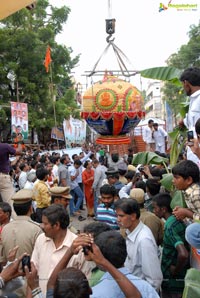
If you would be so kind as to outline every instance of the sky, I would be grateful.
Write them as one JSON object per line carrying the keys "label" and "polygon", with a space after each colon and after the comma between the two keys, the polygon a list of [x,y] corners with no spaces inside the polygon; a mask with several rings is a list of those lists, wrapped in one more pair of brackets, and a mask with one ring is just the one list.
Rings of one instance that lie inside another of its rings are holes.
{"label": "sky", "polygon": [[[180,9],[169,7],[167,1],[161,2],[169,9],[159,12],[159,8],[161,0],[65,0],[51,0],[51,3],[56,6],[60,6],[65,5],[70,7],[71,11],[62,33],[57,37],[57,42],[65,45],[73,49],[72,57],[81,54],[80,60],[78,65],[73,71],[76,81],[86,85],[85,71],[91,71],[107,45],[106,39],[107,35],[105,27],[105,19],[110,18],[116,18],[115,34],[112,36],[115,37],[114,43],[121,49],[131,62],[124,61],[129,70],[142,70],[148,68],[166,65],[166,61],[170,55],[177,52],[182,45],[187,43],[189,39],[187,34],[191,24],[198,25],[200,17],[200,0],[177,0],[171,1],[171,4],[193,4],[197,6],[196,10],[181,7]],[[98,65],[97,70],[120,70],[112,48],[110,48],[107,54],[102,57]],[[139,88],[141,87],[140,83],[139,76],[131,77],[131,82]],[[94,82],[100,80],[100,76],[91,78]],[[112,3],[109,16],[108,3]],[[146,79],[141,80],[145,83]]]}

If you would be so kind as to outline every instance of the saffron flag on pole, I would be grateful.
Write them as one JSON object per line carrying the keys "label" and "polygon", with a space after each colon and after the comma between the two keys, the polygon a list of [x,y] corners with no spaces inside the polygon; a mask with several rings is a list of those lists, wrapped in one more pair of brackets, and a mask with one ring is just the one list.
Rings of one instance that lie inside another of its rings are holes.
{"label": "saffron flag on pole", "polygon": [[49,72],[49,65],[52,61],[51,56],[51,50],[50,46],[48,46],[46,51],[45,62],[44,60],[44,65],[46,69],[46,72]]}

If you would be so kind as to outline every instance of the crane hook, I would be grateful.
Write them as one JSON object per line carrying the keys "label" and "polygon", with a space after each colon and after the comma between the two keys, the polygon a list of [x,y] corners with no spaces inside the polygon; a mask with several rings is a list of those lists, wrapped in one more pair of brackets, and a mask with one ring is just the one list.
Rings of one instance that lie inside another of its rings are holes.
{"label": "crane hook", "polygon": [[106,39],[107,42],[109,43],[113,42],[115,38],[111,39],[112,38],[112,34],[109,34]]}

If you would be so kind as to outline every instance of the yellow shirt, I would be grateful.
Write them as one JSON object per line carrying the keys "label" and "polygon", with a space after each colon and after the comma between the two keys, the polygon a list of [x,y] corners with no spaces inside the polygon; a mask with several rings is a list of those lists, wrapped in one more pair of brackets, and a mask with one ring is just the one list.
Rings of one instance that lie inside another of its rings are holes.
{"label": "yellow shirt", "polygon": [[50,204],[51,198],[48,187],[44,181],[39,180],[34,186],[33,189],[33,200],[35,200],[37,204],[37,208],[44,208],[49,206]]}

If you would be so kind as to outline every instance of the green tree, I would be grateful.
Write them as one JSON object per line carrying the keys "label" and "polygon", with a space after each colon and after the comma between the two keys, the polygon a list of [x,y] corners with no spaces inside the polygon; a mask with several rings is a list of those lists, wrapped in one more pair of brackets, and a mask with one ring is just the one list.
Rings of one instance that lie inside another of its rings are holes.
{"label": "green tree", "polygon": [[168,60],[167,63],[169,66],[173,66],[179,69],[183,70],[188,67],[193,66],[200,67],[200,22],[197,26],[195,25],[191,25],[190,28],[189,33],[188,31],[189,40],[187,44],[181,46],[179,51],[178,52],[171,55]]}
{"label": "green tree", "polygon": [[[181,46],[178,52],[171,55],[167,61],[168,66],[174,67],[182,71],[190,66],[194,66],[199,67],[200,65],[200,22],[199,25],[191,25],[188,35],[189,36],[189,40],[187,44]],[[162,90],[164,94],[163,99],[168,102],[174,114],[175,120],[177,120],[177,115],[179,118],[179,113],[183,103],[187,101],[187,97],[181,85],[180,86],[173,84],[169,82],[166,82]]]}
{"label": "green tree", "polygon": [[[53,101],[54,96],[56,100],[55,106],[58,110],[57,117],[58,124],[61,124],[64,118],[69,118],[70,113],[73,116],[77,115],[78,108],[75,102],[75,93],[70,78],[71,69],[78,63],[79,56],[71,59],[72,49],[56,43],[56,35],[62,32],[62,28],[68,17],[70,10],[68,7],[64,6],[60,8],[53,7],[47,0],[38,0],[35,9],[31,10],[23,9],[2,21],[0,25],[0,77],[1,81],[0,90],[0,105],[11,101],[18,101],[28,103],[29,115],[29,128],[35,128],[39,131],[48,129],[54,126]],[[51,56],[52,60],[51,67],[51,71],[47,73],[44,66],[44,61],[47,45],[51,46]],[[10,73],[15,79],[14,84],[10,80]],[[7,116],[10,117],[10,110],[6,109]]]}

